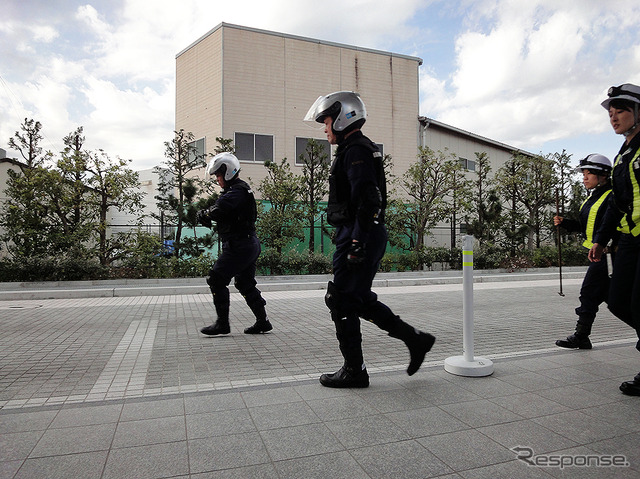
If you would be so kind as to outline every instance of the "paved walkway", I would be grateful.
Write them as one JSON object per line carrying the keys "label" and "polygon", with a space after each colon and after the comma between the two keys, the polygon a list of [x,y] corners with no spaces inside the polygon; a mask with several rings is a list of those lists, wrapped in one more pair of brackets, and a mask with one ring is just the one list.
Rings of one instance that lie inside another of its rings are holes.
{"label": "paved walkway", "polygon": [[493,360],[495,374],[478,379],[453,375],[443,370],[444,359],[462,354],[462,286],[459,272],[380,275],[375,286],[380,298],[412,325],[433,333],[438,339],[421,370],[411,378],[404,373],[409,355],[403,344],[363,322],[364,351],[372,386],[363,390],[331,390],[318,385],[318,374],[335,371],[341,363],[334,330],[323,300],[326,277],[261,278],[259,287],[263,289],[274,332],[258,336],[243,335],[241,330],[252,323],[251,313],[237,293],[232,294],[232,334],[210,339],[199,334],[197,329],[211,322],[215,311],[201,281],[0,285],[0,457],[0,478],[392,478],[637,477],[640,472],[640,399],[622,395],[617,387],[640,370],[635,334],[606,310],[600,312],[592,334],[593,351],[564,351],[553,343],[571,332],[575,324],[575,308],[583,270],[567,270],[560,297],[557,272],[474,275],[475,355]]}

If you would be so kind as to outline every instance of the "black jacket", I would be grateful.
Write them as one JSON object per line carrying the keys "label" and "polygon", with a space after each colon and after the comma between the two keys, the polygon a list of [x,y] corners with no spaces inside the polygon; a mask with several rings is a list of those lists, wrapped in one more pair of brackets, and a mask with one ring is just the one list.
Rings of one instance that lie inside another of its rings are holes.
{"label": "black jacket", "polygon": [[564,218],[560,226],[569,232],[580,232],[586,238],[585,247],[591,248],[595,232],[597,232],[601,225],[607,209],[607,203],[608,197],[605,197],[603,201],[599,206],[597,212],[593,211],[595,213],[594,224],[590,225],[590,218],[594,205],[608,192],[611,191],[611,184],[599,186],[592,190],[587,199],[582,203],[579,214],[578,220]]}
{"label": "black jacket", "polygon": [[343,226],[352,229],[351,238],[359,241],[366,242],[368,238],[368,233],[375,224],[384,224],[384,217],[387,201],[386,180],[382,160],[382,155],[377,146],[360,131],[356,131],[338,145],[330,171],[329,182],[329,199],[327,209],[327,216],[329,224],[339,227]]}
{"label": "black jacket", "polygon": [[611,239],[620,224],[621,220],[625,219],[631,229],[631,234],[637,237],[640,233],[640,191],[640,183],[640,134],[636,134],[629,144],[624,143],[615,159],[612,174],[612,193],[607,200],[607,209],[601,226],[595,235],[594,242],[604,245]]}
{"label": "black jacket", "polygon": [[218,234],[223,241],[239,237],[255,235],[255,223],[257,216],[257,212],[255,198],[250,186],[243,180],[237,178],[229,183],[222,191],[218,199],[214,205],[208,209],[199,212],[198,217],[201,223],[205,226],[211,226],[211,222],[216,222]]}

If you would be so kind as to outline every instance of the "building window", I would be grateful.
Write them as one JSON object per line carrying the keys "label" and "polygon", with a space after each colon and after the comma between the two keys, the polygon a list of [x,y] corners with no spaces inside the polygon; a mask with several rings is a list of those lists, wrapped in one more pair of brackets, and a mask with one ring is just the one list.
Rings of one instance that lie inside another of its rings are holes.
{"label": "building window", "polygon": [[235,156],[241,161],[245,161],[258,162],[262,163],[268,160],[273,162],[273,157],[274,143],[272,135],[266,135],[246,133],[235,133]]}
{"label": "building window", "polygon": [[459,158],[460,163],[464,169],[468,170],[469,171],[475,171],[476,167],[476,162],[472,160],[470,160],[463,158]]}
{"label": "building window", "polygon": [[205,157],[205,138],[201,138],[192,142],[188,143],[189,148],[189,161],[192,162],[197,158],[204,159]]}
{"label": "building window", "polygon": [[[295,142],[295,166],[302,166],[304,163],[300,160],[300,156],[303,155],[307,156],[306,150],[308,141],[311,138],[300,137],[296,137]],[[330,163],[332,158],[331,151],[331,146],[327,140],[317,139],[313,140],[320,145],[322,149],[322,152],[326,155],[325,162]]]}

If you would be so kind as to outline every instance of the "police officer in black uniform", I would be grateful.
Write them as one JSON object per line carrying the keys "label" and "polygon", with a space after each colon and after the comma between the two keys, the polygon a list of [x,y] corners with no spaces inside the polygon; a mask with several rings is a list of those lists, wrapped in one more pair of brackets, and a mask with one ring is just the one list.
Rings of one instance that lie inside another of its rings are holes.
{"label": "police officer in black uniform", "polygon": [[[605,156],[598,154],[592,154],[581,160],[577,169],[583,173],[583,183],[590,193],[581,205],[578,220],[571,219],[559,216],[554,216],[554,225],[559,225],[569,232],[581,232],[585,238],[583,245],[588,251],[593,245],[593,236],[601,224],[607,205],[606,200],[611,192],[610,174],[612,169],[610,160]],[[556,341],[557,346],[574,349],[591,349],[592,345],[589,338],[595,318],[601,304],[607,301],[609,289],[608,265],[604,262],[590,262],[582,284],[579,297],[580,306],[574,310],[578,316],[575,332],[564,339]]]}
{"label": "police officer in black uniform", "polygon": [[256,285],[255,275],[256,271],[256,262],[261,250],[260,244],[255,232],[256,206],[254,195],[249,185],[239,177],[240,165],[238,160],[233,154],[225,152],[217,155],[210,161],[207,170],[210,177],[215,176],[222,191],[213,207],[197,212],[198,221],[204,226],[211,227],[212,222],[216,222],[219,236],[222,242],[222,252],[210,270],[207,282],[213,295],[213,300],[217,315],[217,322],[200,330],[203,334],[211,336],[230,333],[229,317],[230,297],[228,286],[233,278],[235,286],[245,299],[256,318],[255,324],[243,330],[247,334],[258,334],[267,332],[273,329],[267,317],[265,307],[266,303]]}
{"label": "police officer in black uniform", "polygon": [[[624,136],[625,140],[615,159],[612,174],[612,190],[602,226],[598,230],[594,238],[594,244],[589,253],[589,260],[600,261],[604,246],[617,228],[620,232],[620,238],[618,242],[611,280],[608,302],[609,310],[621,320],[636,330],[637,335],[640,339],[640,86],[627,83],[609,88],[608,98],[600,104],[608,111],[611,125],[616,133]],[[632,380],[624,382],[620,385],[620,389],[625,395],[640,396],[640,372]],[[640,340],[636,343],[636,349],[640,351]]]}
{"label": "police officer in black uniform", "polygon": [[344,365],[335,373],[321,375],[320,381],[323,386],[336,388],[345,387],[364,388],[369,386],[369,378],[365,365],[361,346],[360,317],[370,321],[393,337],[404,341],[410,351],[410,363],[406,372],[412,376],[419,368],[435,340],[434,336],[416,329],[403,321],[384,304],[377,300],[377,295],[371,291],[372,283],[386,248],[387,234],[384,223],[386,203],[386,183],[381,154],[375,143],[364,136],[360,129],[367,119],[365,105],[357,93],[342,91],[318,98],[305,117],[305,121],[324,123],[326,134],[330,144],[338,145],[330,171],[327,221],[336,228],[336,249],[333,259],[334,280],[329,282],[325,299],[335,325],[340,350],[344,358]]}

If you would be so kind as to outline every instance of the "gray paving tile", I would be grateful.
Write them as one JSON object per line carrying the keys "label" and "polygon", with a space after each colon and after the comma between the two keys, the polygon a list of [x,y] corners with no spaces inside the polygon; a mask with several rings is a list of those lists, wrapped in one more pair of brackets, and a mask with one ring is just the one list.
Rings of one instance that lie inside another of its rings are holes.
{"label": "gray paving tile", "polygon": [[44,431],[28,431],[24,432],[20,432],[4,434],[4,433],[0,435],[0,461],[21,460],[27,458],[44,433]]}
{"label": "gray paving tile", "polygon": [[536,453],[546,453],[576,446],[577,443],[565,437],[555,433],[530,420],[523,420],[508,423],[485,427],[477,428],[478,431],[509,449],[519,446],[528,447],[536,451]]}
{"label": "gray paving tile", "polygon": [[365,471],[371,479],[401,478],[406,479],[420,479],[439,476],[454,472],[451,468],[416,441],[409,441],[395,442],[352,450],[351,454]]}
{"label": "gray paving tile", "polygon": [[412,438],[416,438],[462,430],[470,429],[470,426],[457,419],[438,407],[433,406],[426,408],[418,408],[411,410],[385,414],[385,416],[392,421]]}
{"label": "gray paving tile", "polygon": [[218,411],[200,414],[191,414],[186,416],[186,425],[188,438],[193,439],[251,432],[255,432],[257,430],[249,412],[245,409],[238,410]]}
{"label": "gray paving tile", "polygon": [[503,408],[515,413],[525,418],[529,418],[569,411],[573,409],[572,407],[563,405],[542,396],[536,393],[526,393],[494,398],[490,398],[489,400]]}
{"label": "gray paving tile", "polygon": [[29,457],[36,457],[71,454],[96,451],[108,451],[111,446],[113,440],[116,427],[115,423],[105,424],[86,426],[81,426],[66,428],[51,428],[46,431],[32,452]]}
{"label": "gray paving tile", "polygon": [[224,470],[189,475],[190,479],[245,479],[249,478],[254,479],[281,479],[276,470],[272,464],[259,464],[261,465],[250,466]]}
{"label": "gray paving tile", "polygon": [[587,415],[607,422],[614,426],[619,427],[621,432],[630,430],[635,431],[640,431],[640,414],[638,414],[639,406],[636,401],[620,401],[597,406],[582,408],[580,411]]}
{"label": "gray paving tile", "polygon": [[184,399],[181,397],[169,399],[148,399],[142,400],[140,399],[130,400],[125,403],[122,409],[120,420],[123,421],[147,419],[184,415],[185,411],[184,406]]}
{"label": "gray paving tile", "polygon": [[640,433],[636,432],[629,434],[621,434],[615,437],[596,442],[589,445],[589,448],[601,454],[614,455],[624,455],[630,464],[632,469],[640,472],[640,447],[637,446],[640,444]]}
{"label": "gray paving tile", "polygon": [[396,387],[386,389],[379,391],[370,391],[358,395],[378,411],[382,413],[409,410],[422,407],[427,407],[433,405],[427,398],[416,393],[409,389],[399,386],[396,382]]}
{"label": "gray paving tile", "polygon": [[219,392],[215,394],[211,393],[185,396],[184,400],[185,414],[191,414],[206,413],[214,411],[222,411],[238,409],[242,409],[246,407],[240,392],[234,391],[232,392]]}
{"label": "gray paving tile", "polygon": [[271,459],[259,434],[254,433],[226,435],[224,439],[216,437],[189,440],[189,462],[191,474],[239,468],[269,463]]}
{"label": "gray paving tile", "polygon": [[320,418],[316,414],[308,405],[306,402],[301,401],[283,405],[279,404],[263,406],[253,407],[249,409],[253,421],[258,430],[264,430],[308,424],[316,423],[320,422]]}
{"label": "gray paving tile", "polygon": [[327,426],[323,424],[309,424],[277,429],[266,430],[259,432],[271,458],[276,461],[336,452],[344,449],[343,447]]}
{"label": "gray paving tile", "polygon": [[[423,368],[412,378],[403,373],[409,357],[405,347],[369,323],[363,323],[364,348],[372,383],[368,389],[324,389],[317,380],[321,372],[333,371],[342,363],[321,291],[273,291],[267,300],[285,319],[274,318],[275,333],[258,337],[243,336],[240,329],[253,320],[240,295],[232,294],[232,334],[225,338],[202,338],[197,329],[214,313],[209,296],[181,296],[50,300],[35,310],[11,311],[0,327],[0,477],[126,477],[219,478],[334,477],[338,478],[489,477],[638,477],[639,399],[622,395],[617,386],[635,375],[640,366],[632,331],[604,310],[593,338],[595,347],[588,351],[566,351],[554,347],[560,318],[573,318],[573,304],[555,296],[540,302],[544,288],[516,283],[514,288],[507,284],[485,285],[477,302],[476,352],[494,356],[495,374],[482,379],[451,375],[442,369],[442,360],[461,351],[460,289],[456,286],[384,288],[378,293],[393,310],[417,326],[435,333],[439,340]],[[621,450],[633,463],[628,469],[527,467],[509,447],[524,442],[539,454],[612,454]],[[144,338],[152,349],[141,352],[145,370],[136,369],[137,355],[115,359],[132,327],[144,320],[156,325]],[[23,329],[13,337],[8,324],[47,324],[47,337],[38,332],[43,328]],[[567,293],[577,296],[580,280],[567,284]],[[532,333],[514,341],[525,323]]]}
{"label": "gray paving tile", "polygon": [[620,433],[620,428],[604,420],[587,415],[579,411],[571,411],[567,412],[540,417],[532,418],[533,421],[554,432],[564,436],[580,444],[587,445],[594,442],[614,437]]}
{"label": "gray paving tile", "polygon": [[50,427],[58,428],[80,426],[115,423],[119,420],[122,409],[122,404],[106,404],[102,405],[88,405],[72,406],[61,409],[52,423]]}
{"label": "gray paving tile", "polygon": [[324,421],[343,419],[348,419],[360,416],[365,416],[377,414],[379,412],[363,399],[354,394],[350,396],[331,397],[321,400],[310,400],[306,402],[316,414]]}
{"label": "gray paving tile", "polygon": [[370,479],[370,477],[350,454],[343,451],[325,455],[313,456],[276,462],[274,464],[280,479],[325,479],[329,478],[336,479]]}
{"label": "gray paving tile", "polygon": [[556,452],[556,457],[564,458],[566,466],[562,467],[557,466],[547,467],[531,466],[526,470],[543,470],[551,477],[575,479],[587,478],[588,479],[631,479],[638,476],[638,471],[626,466],[622,467],[602,467],[597,465],[592,462],[591,465],[585,466],[588,457],[592,461],[597,459],[598,453],[590,447],[581,446]]}
{"label": "gray paving tile", "polygon": [[119,448],[182,441],[186,440],[186,435],[185,416],[175,416],[122,422],[118,423],[113,440],[112,448]]}
{"label": "gray paving tile", "polygon": [[461,478],[468,479],[509,479],[526,477],[532,479],[549,479],[551,476],[542,468],[537,468],[529,466],[527,464],[517,460],[497,464],[463,471],[459,473]]}
{"label": "gray paving tile", "polygon": [[96,452],[36,458],[26,460],[16,475],[14,479],[56,479],[83,478],[100,478],[106,461],[107,451]]}
{"label": "gray paving tile", "polygon": [[432,404],[442,405],[477,400],[481,399],[480,396],[459,385],[446,380],[441,380],[430,383],[426,386],[421,386],[417,387],[407,386],[410,390],[419,395]]}
{"label": "gray paving tile", "polygon": [[242,397],[247,407],[252,407],[270,405],[283,405],[295,402],[302,401],[302,398],[294,389],[286,387],[274,387],[272,388],[244,391]]}
{"label": "gray paving tile", "polygon": [[58,412],[57,410],[39,411],[28,411],[17,411],[0,413],[0,430],[4,434],[14,432],[19,432],[43,430],[49,426]]}
{"label": "gray paving tile", "polygon": [[9,479],[14,477],[17,472],[22,465],[24,461],[20,460],[14,460],[12,461],[0,461],[0,477]]}
{"label": "gray paving tile", "polygon": [[402,441],[410,438],[409,434],[399,427],[390,419],[381,414],[374,416],[366,416],[336,421],[330,421],[324,423],[345,448],[350,449],[390,442]]}
{"label": "gray paving tile", "polygon": [[[102,477],[104,479],[121,479],[125,477],[133,477],[140,479],[162,478],[183,475],[187,475],[189,471],[189,465],[187,445],[186,441],[115,449],[111,449]],[[100,477],[98,476],[67,476],[71,477]]]}
{"label": "gray paving tile", "polygon": [[479,427],[515,421],[523,418],[516,414],[488,400],[477,400],[451,404],[440,405],[440,407],[449,414],[466,424],[472,427]]}
{"label": "gray paving tile", "polygon": [[537,391],[538,395],[568,407],[575,409],[580,409],[592,406],[595,406],[612,403],[611,397],[601,395],[596,392],[589,391],[587,385],[584,384],[579,387],[571,385],[562,385],[559,387]]}
{"label": "gray paving tile", "polygon": [[466,430],[434,436],[420,438],[416,440],[454,471],[459,471],[502,463],[513,460],[515,454],[506,447],[500,445],[488,437],[475,430]]}

